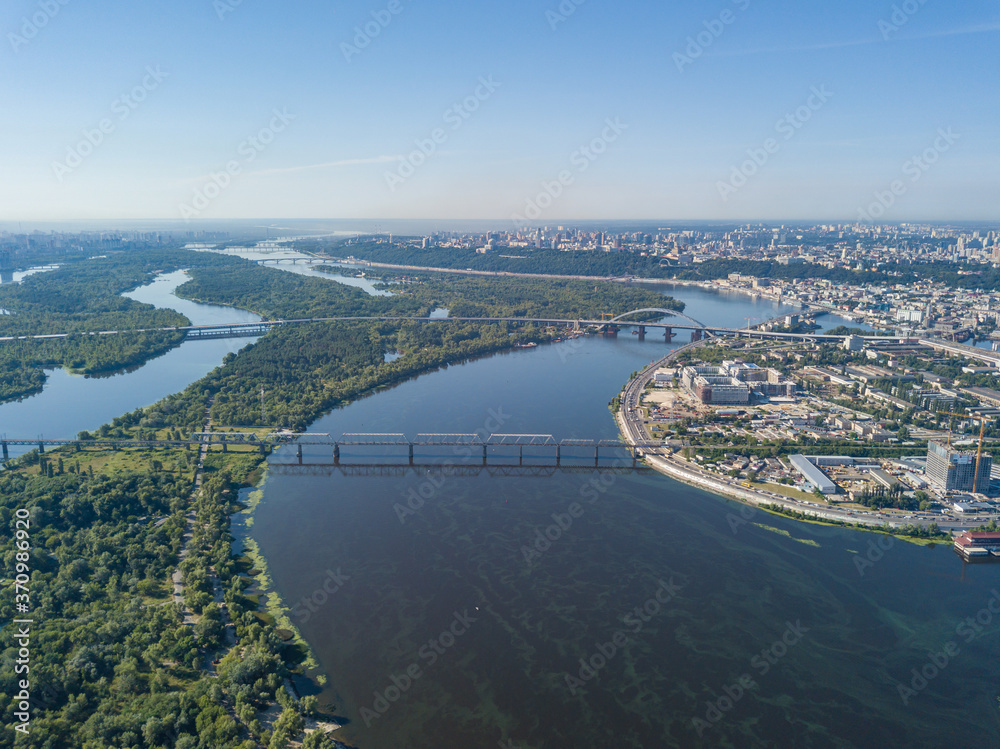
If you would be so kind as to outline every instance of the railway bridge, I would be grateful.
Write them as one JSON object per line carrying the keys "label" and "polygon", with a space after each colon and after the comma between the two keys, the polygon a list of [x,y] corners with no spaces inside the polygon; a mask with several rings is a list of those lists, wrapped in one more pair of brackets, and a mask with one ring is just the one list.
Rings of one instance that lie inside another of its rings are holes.
{"label": "railway bridge", "polygon": [[567,438],[559,439],[547,434],[490,434],[476,433],[458,434],[422,433],[411,439],[403,434],[363,433],[346,433],[338,437],[325,433],[273,432],[262,437],[252,432],[195,432],[189,439],[70,439],[64,440],[0,437],[0,449],[3,461],[9,460],[9,449],[14,446],[31,447],[43,454],[49,449],[68,448],[76,452],[94,450],[199,448],[203,446],[218,447],[223,451],[235,446],[252,447],[263,453],[284,448],[284,459],[277,460],[278,464],[291,462],[317,464],[364,466],[394,465],[421,466],[474,465],[487,466],[494,465],[540,467],[629,465],[636,467],[644,450],[659,449],[663,445],[653,441],[630,444],[617,440]]}

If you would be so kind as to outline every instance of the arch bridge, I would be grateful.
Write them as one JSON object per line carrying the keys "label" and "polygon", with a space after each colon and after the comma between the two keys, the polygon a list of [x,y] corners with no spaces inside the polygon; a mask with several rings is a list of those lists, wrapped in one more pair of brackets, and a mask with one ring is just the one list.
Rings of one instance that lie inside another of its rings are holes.
{"label": "arch bridge", "polygon": [[665,308],[643,308],[624,313],[606,321],[606,331],[617,332],[617,328],[621,326],[637,327],[640,338],[645,337],[646,328],[662,328],[664,332],[664,338],[668,341],[672,340],[676,335],[673,331],[673,326],[667,323],[656,321],[652,322],[648,321],[627,320],[630,316],[656,313],[664,317],[675,317],[690,324],[692,341],[700,340],[705,335],[714,337],[715,333],[707,326],[699,321],[679,311]]}

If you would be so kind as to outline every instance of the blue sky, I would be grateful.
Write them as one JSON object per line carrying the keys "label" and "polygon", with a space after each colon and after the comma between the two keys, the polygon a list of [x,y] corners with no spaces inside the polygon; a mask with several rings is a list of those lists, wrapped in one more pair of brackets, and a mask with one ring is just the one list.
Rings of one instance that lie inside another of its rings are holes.
{"label": "blue sky", "polygon": [[505,218],[532,210],[544,221],[617,218],[853,220],[882,194],[885,220],[1000,219],[1000,96],[1000,9],[996,2],[839,2],[820,5],[762,0],[621,4],[600,0],[513,0],[472,3],[449,0],[350,0],[285,4],[264,0],[151,0],[145,1],[9,0],[0,12],[1,91],[0,220],[152,218]]}

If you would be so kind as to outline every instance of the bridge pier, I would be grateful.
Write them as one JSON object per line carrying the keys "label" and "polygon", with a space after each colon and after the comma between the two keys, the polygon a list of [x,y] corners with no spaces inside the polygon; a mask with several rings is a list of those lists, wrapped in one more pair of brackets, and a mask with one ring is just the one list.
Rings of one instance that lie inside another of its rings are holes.
{"label": "bridge pier", "polygon": [[556,444],[556,464],[557,466],[561,465],[561,445]]}
{"label": "bridge pier", "polygon": [[8,444],[5,442],[1,442],[0,446],[2,446],[2,457],[4,462],[7,462],[9,459],[9,455]]}
{"label": "bridge pier", "polygon": [[44,454],[45,452],[44,442],[39,442],[38,446],[39,452],[40,454]]}
{"label": "bridge pier", "polygon": [[297,459],[299,464],[302,464],[303,460],[303,454],[302,447],[301,443],[297,443]]}
{"label": "bridge pier", "polygon": [[646,334],[646,330],[645,326],[640,325],[639,327],[638,325],[638,336],[640,340],[644,339]]}
{"label": "bridge pier", "polygon": [[413,466],[414,462],[414,446],[412,442],[408,445],[408,461],[410,466]]}
{"label": "bridge pier", "polygon": [[335,465],[340,465],[340,448],[339,443],[335,443],[333,447],[333,456]]}
{"label": "bridge pier", "polygon": [[488,455],[487,450],[487,446],[484,442],[482,452],[482,465],[485,466],[487,465],[487,457]]}
{"label": "bridge pier", "polygon": [[675,336],[673,332],[671,327],[664,327],[664,337],[666,342],[670,343]]}
{"label": "bridge pier", "polygon": [[595,450],[594,463],[595,467],[599,467],[599,446],[595,446]]}
{"label": "bridge pier", "polygon": [[691,342],[701,341],[703,337],[703,331],[699,330],[692,330],[691,335]]}

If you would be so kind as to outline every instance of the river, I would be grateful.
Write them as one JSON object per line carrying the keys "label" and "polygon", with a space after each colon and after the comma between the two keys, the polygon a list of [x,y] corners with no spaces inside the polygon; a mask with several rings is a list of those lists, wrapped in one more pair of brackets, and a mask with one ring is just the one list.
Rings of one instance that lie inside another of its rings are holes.
{"label": "river", "polygon": [[[267,558],[276,585],[329,680],[320,698],[348,721],[340,736],[361,749],[495,747],[804,747],[939,746],[995,743],[1000,728],[997,624],[990,607],[1000,612],[997,566],[964,567],[950,549],[920,547],[869,534],[787,520],[751,510],[654,474],[473,468],[461,455],[450,456],[465,470],[447,469],[298,469],[277,452],[250,532]],[[596,439],[618,436],[607,405],[630,375],[669,347],[654,335],[641,342],[625,333],[616,338],[585,338],[492,356],[439,370],[359,400],[316,421],[308,431],[332,433],[522,433]],[[734,326],[787,311],[765,300],[684,288],[663,290],[688,302],[686,313],[708,324]],[[307,446],[305,463],[330,457]]]}
{"label": "river", "polygon": [[[579,470],[554,472],[397,470],[400,475],[304,474],[277,454],[251,531],[269,560],[274,580],[330,681],[321,698],[349,721],[343,737],[364,749],[511,747],[900,746],[991,745],[998,729],[998,567],[964,567],[947,548],[923,548],[866,534],[773,518],[656,475]],[[606,405],[634,371],[669,348],[653,335],[641,342],[625,333],[614,339],[594,337],[514,351],[449,367],[363,398],[316,421],[311,432],[498,432],[613,439],[618,435]],[[183,389],[249,340],[190,341],[135,371],[106,378],[82,378],[55,371],[42,394],[0,407],[0,433],[66,437]],[[687,313],[708,324],[732,326],[790,311],[767,301],[682,287],[663,290],[687,302]],[[187,303],[171,293],[184,277],[173,273],[133,293],[133,298],[182,311],[198,323],[251,321],[249,312]]]}
{"label": "river", "polygon": [[[181,391],[219,365],[226,354],[236,351],[256,340],[252,338],[190,340],[137,368],[104,376],[74,375],[63,369],[50,370],[42,392],[16,401],[0,404],[0,434],[17,438],[72,439],[82,430],[92,430],[120,415],[154,403],[171,394]],[[175,295],[174,290],[188,279],[183,270],[159,276],[156,280],[125,295],[138,301],[179,311],[196,324],[256,322],[260,318],[252,313],[234,308],[190,302]],[[10,446],[11,457],[30,451],[30,447]]]}

